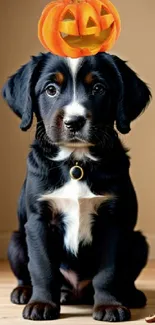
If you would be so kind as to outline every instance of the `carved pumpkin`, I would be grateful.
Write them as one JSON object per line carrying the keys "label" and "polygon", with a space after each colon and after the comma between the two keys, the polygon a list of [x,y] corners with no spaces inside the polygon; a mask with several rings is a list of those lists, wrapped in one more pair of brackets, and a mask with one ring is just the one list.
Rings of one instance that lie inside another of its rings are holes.
{"label": "carved pumpkin", "polygon": [[91,55],[111,49],[120,34],[120,19],[117,10],[109,0],[62,0],[56,1],[54,0],[45,7],[39,22],[38,31],[38,35],[41,42],[46,49],[55,54],[62,56],[68,56],[74,58]]}

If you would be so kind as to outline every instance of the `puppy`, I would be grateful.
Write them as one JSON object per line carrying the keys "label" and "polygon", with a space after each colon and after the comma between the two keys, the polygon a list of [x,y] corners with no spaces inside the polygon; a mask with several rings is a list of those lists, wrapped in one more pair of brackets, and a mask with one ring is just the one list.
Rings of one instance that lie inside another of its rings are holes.
{"label": "puppy", "polygon": [[93,304],[93,318],[100,321],[125,321],[131,318],[129,307],[143,307],[146,302],[145,294],[136,289],[134,282],[146,263],[148,252],[148,246],[142,234],[134,231],[137,219],[137,204],[136,195],[129,174],[130,161],[126,150],[123,146],[114,127],[115,122],[118,131],[126,135],[130,130],[130,123],[139,116],[149,102],[151,94],[146,84],[118,57],[104,53],[94,56],[77,59],[63,58],[48,53],[32,57],[30,62],[22,67],[8,80],[3,90],[3,96],[12,109],[21,120],[20,128],[25,131],[31,127],[34,114],[37,120],[35,139],[31,147],[27,162],[27,174],[21,192],[18,208],[19,230],[13,233],[9,247],[8,254],[11,267],[18,280],[18,285],[11,294],[11,301],[16,304],[26,304],[23,313],[24,319],[37,320],[49,320],[58,318],[60,313],[60,303],[66,304],[77,303]]}

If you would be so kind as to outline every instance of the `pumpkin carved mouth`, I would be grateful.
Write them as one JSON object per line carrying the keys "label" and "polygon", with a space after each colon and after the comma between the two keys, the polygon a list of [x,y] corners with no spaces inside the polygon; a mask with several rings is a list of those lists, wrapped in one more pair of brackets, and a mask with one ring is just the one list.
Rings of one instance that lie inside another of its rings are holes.
{"label": "pumpkin carved mouth", "polygon": [[98,36],[94,35],[88,35],[78,36],[68,35],[64,33],[60,33],[62,38],[63,38],[66,43],[73,48],[75,48],[79,47],[82,49],[87,48],[90,50],[96,49],[96,47],[100,47],[103,43],[103,42],[109,38],[111,30],[111,28],[108,28],[108,29],[101,31]]}

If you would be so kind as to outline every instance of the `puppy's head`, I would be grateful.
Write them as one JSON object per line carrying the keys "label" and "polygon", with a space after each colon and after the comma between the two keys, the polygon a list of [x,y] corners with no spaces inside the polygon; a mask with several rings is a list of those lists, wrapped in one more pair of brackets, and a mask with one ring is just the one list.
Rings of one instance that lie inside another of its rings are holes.
{"label": "puppy's head", "polygon": [[137,118],[147,105],[150,99],[151,94],[146,84],[137,76],[135,72],[128,67],[126,63],[119,58],[105,53],[94,56],[77,59],[62,58],[48,53],[32,58],[30,62],[22,67],[16,74],[9,79],[3,89],[3,95],[6,100],[15,113],[20,117],[22,121],[20,126],[22,130],[27,130],[31,126],[33,118],[33,113],[37,116],[37,122],[38,137],[46,138],[50,143],[71,146],[76,144],[80,146],[87,146],[96,144],[102,142],[109,129],[112,130],[116,120],[117,129],[122,133],[128,133],[130,130],[130,122]]}

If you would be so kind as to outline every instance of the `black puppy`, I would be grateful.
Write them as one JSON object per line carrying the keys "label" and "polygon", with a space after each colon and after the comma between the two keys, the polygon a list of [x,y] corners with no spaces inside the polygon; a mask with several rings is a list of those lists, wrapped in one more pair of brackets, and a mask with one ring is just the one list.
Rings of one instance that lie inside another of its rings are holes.
{"label": "black puppy", "polygon": [[137,202],[135,192],[129,176],[129,158],[126,151],[120,141],[114,127],[115,121],[118,131],[124,134],[130,132],[130,122],[136,118],[144,109],[149,102],[151,95],[149,89],[125,63],[117,57],[105,53],[79,59],[61,58],[48,53],[34,57],[13,76],[9,79],[3,90],[3,95],[11,108],[21,119],[21,129],[25,131],[31,127],[34,113],[37,119],[36,135],[29,154],[27,164],[27,175],[21,193],[18,210],[19,224],[19,230],[13,233],[9,247],[9,259],[12,269],[18,280],[18,287],[14,289],[11,295],[12,302],[18,304],[27,304],[23,312],[23,318],[37,320],[46,320],[59,318],[60,303],[68,304],[73,303],[94,303],[93,314],[94,319],[106,321],[124,321],[130,319],[130,312],[128,307],[141,307],[145,305],[146,301],[145,295],[135,288],[134,282],[147,261],[148,247],[144,237],[140,232],[134,232],[137,216]]}

